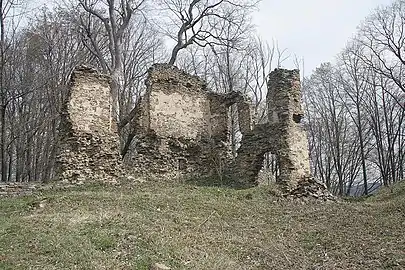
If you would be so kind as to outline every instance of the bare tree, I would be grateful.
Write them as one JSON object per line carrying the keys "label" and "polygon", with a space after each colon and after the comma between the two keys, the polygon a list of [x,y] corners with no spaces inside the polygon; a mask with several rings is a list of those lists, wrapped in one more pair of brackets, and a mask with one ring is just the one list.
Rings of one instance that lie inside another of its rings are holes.
{"label": "bare tree", "polygon": [[361,163],[360,148],[356,131],[353,127],[349,111],[342,94],[344,93],[343,86],[340,80],[339,70],[331,64],[327,63],[320,66],[305,84],[305,99],[308,116],[308,122],[310,134],[310,139],[311,157],[313,161],[314,173],[318,177],[323,181],[331,191],[340,195],[345,195],[347,189],[357,178]]}
{"label": "bare tree", "polygon": [[[86,12],[79,15],[79,21],[83,29],[86,38],[85,40],[87,47],[98,60],[104,72],[110,74],[112,79],[111,84],[111,93],[113,100],[113,117],[118,120],[119,110],[118,95],[123,91],[124,79],[124,56],[123,47],[125,33],[135,13],[140,13],[143,6],[147,0],[109,0],[105,1],[97,0],[79,0],[79,6]],[[94,30],[93,26],[102,24],[104,32],[107,37],[106,43],[99,40],[99,34]],[[105,54],[102,45],[105,45],[108,49],[108,55]]]}
{"label": "bare tree", "polygon": [[121,153],[124,157],[129,149],[135,133],[131,124],[136,110],[136,104],[144,89],[143,81],[147,70],[152,63],[161,60],[164,45],[160,36],[153,28],[146,16],[147,0],[77,0],[83,12],[77,16],[77,21],[82,30],[83,41],[87,48],[97,60],[103,71],[111,76],[111,92],[113,99],[113,116],[117,121],[117,125],[123,147]]}
{"label": "bare tree", "polygon": [[60,103],[66,93],[66,86],[70,74],[74,67],[86,53],[77,35],[73,25],[69,24],[65,14],[58,12],[52,13],[45,9],[33,18],[26,27],[11,27],[4,24],[4,43],[2,70],[2,94],[3,116],[1,124],[3,130],[2,181],[45,181],[51,179],[53,174],[53,169],[56,153],[56,140]]}
{"label": "bare tree", "polygon": [[395,149],[402,149],[403,133],[403,116],[405,109],[405,104],[404,100],[405,96],[405,22],[405,2],[402,0],[396,0],[390,5],[376,9],[365,21],[362,25],[354,42],[360,43],[363,49],[355,52],[356,57],[361,60],[366,67],[372,70],[372,75],[367,77],[368,79],[370,107],[370,121],[375,140],[378,159],[377,165],[379,169],[383,183],[387,185],[398,180],[398,173],[403,175],[403,151],[398,151]]}
{"label": "bare tree", "polygon": [[[364,47],[355,42],[347,47],[340,55],[341,63],[340,67],[342,71],[338,74],[342,84],[343,94],[341,98],[343,100],[349,114],[356,128],[357,132],[358,143],[360,148],[360,152],[363,178],[364,195],[368,195],[368,183],[366,161],[368,149],[366,151],[366,140],[365,136],[367,136],[366,132],[367,128],[365,125],[365,119],[363,116],[364,111],[363,106],[365,102],[367,82],[367,79],[370,73],[370,69],[362,63],[361,59],[357,55],[361,54]],[[354,110],[351,107],[353,104]]]}
{"label": "bare tree", "polygon": [[[167,23],[168,27],[163,29],[164,33],[172,39],[175,43],[171,53],[169,64],[174,64],[180,51],[193,44],[203,47],[210,45],[221,45],[234,42],[232,38],[237,38],[239,34],[246,31],[246,18],[259,1],[233,0],[190,0],[186,1],[172,0],[157,0],[156,2],[160,5],[162,10],[168,13]],[[229,35],[229,27],[236,29],[232,36]]]}
{"label": "bare tree", "polygon": [[16,37],[18,22],[14,21],[22,19],[19,16],[11,13],[18,12],[18,7],[21,7],[21,3],[17,1],[5,0],[0,0],[0,126],[0,139],[1,181],[8,181],[7,174],[9,168],[7,166],[7,150],[9,142],[7,136],[8,131],[7,128],[7,109],[11,101],[16,98],[13,93],[12,84],[13,82],[10,76],[15,76],[10,71],[13,64],[13,57],[16,57],[13,47],[16,43]]}
{"label": "bare tree", "polygon": [[367,91],[368,98],[366,101],[367,107],[368,119],[373,137],[374,150],[370,159],[377,167],[383,184],[387,186],[398,181],[402,178],[404,165],[403,162],[404,148],[402,147],[404,138],[404,122],[405,112],[398,104],[396,100],[388,92],[393,90],[395,84],[388,78],[382,75],[373,74],[368,83],[369,91]]}
{"label": "bare tree", "polygon": [[[362,45],[368,51],[357,55],[365,64],[373,69],[375,73],[382,75],[392,80],[399,89],[405,94],[405,18],[405,2],[402,0],[396,0],[389,6],[379,8],[371,15],[367,18],[361,27],[356,41]],[[393,95],[393,98],[397,101],[399,105],[405,108],[405,104],[400,97]]]}

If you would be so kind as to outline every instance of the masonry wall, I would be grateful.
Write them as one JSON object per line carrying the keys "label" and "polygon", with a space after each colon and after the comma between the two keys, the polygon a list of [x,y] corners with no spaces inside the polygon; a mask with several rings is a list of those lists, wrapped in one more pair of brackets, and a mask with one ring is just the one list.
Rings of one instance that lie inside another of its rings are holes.
{"label": "masonry wall", "polygon": [[119,137],[115,130],[115,124],[110,116],[111,112],[111,102],[109,85],[110,81],[108,77],[99,73],[95,70],[88,67],[82,66],[75,69],[71,77],[71,85],[69,94],[63,105],[59,130],[59,152],[57,158],[57,164],[58,178],[64,181],[75,182],[96,180],[97,181],[115,181],[121,172],[119,152]]}
{"label": "masonry wall", "polygon": [[142,174],[169,174],[202,175],[221,174],[227,163],[231,162],[228,138],[228,108],[234,103],[240,104],[240,112],[248,114],[240,118],[243,131],[250,129],[250,117],[249,104],[240,93],[219,94],[208,91],[206,83],[196,76],[192,76],[180,70],[174,66],[163,64],[155,64],[149,70],[146,82],[147,90],[139,106],[136,121],[137,130],[135,150],[136,154],[133,159],[133,170]]}
{"label": "masonry wall", "polygon": [[210,101],[206,89],[206,83],[197,77],[189,75],[173,66],[164,64],[155,64],[148,70],[148,77],[146,81],[147,89],[142,101],[139,105],[139,112],[138,117],[135,121],[138,128],[136,136],[136,153],[132,159],[133,171],[145,175],[172,175],[185,174],[189,175],[196,174],[209,174],[211,167],[206,165],[210,162],[211,136],[212,131],[210,119],[211,115]]}
{"label": "masonry wall", "polygon": [[113,123],[110,121],[111,107],[109,82],[109,78],[98,73],[94,70],[82,67],[76,69],[72,75],[72,85],[70,93],[70,99],[67,105],[67,112],[71,121],[73,130],[83,132],[96,133],[101,134],[110,132]]}
{"label": "masonry wall", "polygon": [[157,135],[162,137],[183,138],[195,139],[208,136],[210,131],[210,125],[209,121],[210,113],[209,101],[205,89],[205,83],[196,77],[191,76],[171,67],[165,67],[163,68],[156,67],[150,72],[149,81],[150,89],[149,93],[150,129],[154,130]]}
{"label": "masonry wall", "polygon": [[264,158],[264,154],[270,152],[278,157],[280,173],[278,182],[282,184],[286,190],[293,190],[302,181],[307,180],[310,176],[310,171],[307,135],[301,124],[301,120],[303,116],[303,111],[301,105],[301,95],[299,71],[295,70],[275,69],[269,76],[267,100],[268,112],[268,123],[257,125],[251,130],[244,128],[246,130],[239,149],[237,158],[230,168],[230,174],[244,186],[253,186],[258,184],[258,174],[262,167]]}
{"label": "masonry wall", "polygon": [[310,177],[310,170],[308,144],[307,132],[302,127],[301,121],[303,117],[303,112],[301,104],[301,88],[299,70],[293,70],[277,69],[270,74],[268,84],[268,94],[267,98],[269,105],[269,121],[274,124],[278,123],[281,127],[279,138],[278,148],[276,152],[279,158],[280,174],[280,181],[289,189],[295,188],[299,182],[304,180]]}

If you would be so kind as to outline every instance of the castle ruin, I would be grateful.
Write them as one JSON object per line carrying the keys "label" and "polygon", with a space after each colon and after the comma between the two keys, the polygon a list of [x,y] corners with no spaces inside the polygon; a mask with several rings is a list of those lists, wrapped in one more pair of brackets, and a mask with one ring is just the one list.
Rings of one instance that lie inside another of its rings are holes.
{"label": "castle ruin", "polygon": [[[146,93],[138,103],[131,123],[134,134],[134,153],[130,162],[130,169],[136,173],[144,175],[171,175],[202,176],[221,174],[244,186],[253,186],[258,184],[257,176],[262,167],[265,153],[269,152],[277,156],[280,170],[279,181],[288,189],[294,189],[300,181],[307,179],[310,175],[307,136],[300,123],[303,116],[300,99],[300,83],[298,70],[277,69],[270,74],[267,99],[268,111],[268,122],[253,126],[250,110],[250,101],[238,92],[223,94],[209,92],[206,83],[196,76],[192,76],[173,66],[165,64],[155,64],[149,69],[146,84]],[[94,70],[84,67],[76,69],[72,76],[72,85],[69,98],[63,111],[61,123],[61,150],[58,159],[61,178],[72,179],[92,177],[111,178],[118,176],[121,167],[118,146],[119,139],[111,115],[111,100],[109,96],[109,81],[107,77],[99,74]],[[238,116],[238,124],[242,140],[235,159],[230,155],[228,112],[231,105],[236,105]]]}
{"label": "castle ruin", "polygon": [[277,69],[270,73],[268,83],[267,104],[268,116],[268,123],[255,125],[254,129],[244,134],[236,159],[231,169],[235,178],[244,182],[244,185],[257,185],[257,176],[263,165],[264,155],[269,152],[275,155],[278,159],[279,171],[278,181],[288,190],[296,188],[299,182],[308,179],[310,175],[309,157],[307,135],[301,124],[303,113],[301,102],[300,79],[298,70],[294,70]]}

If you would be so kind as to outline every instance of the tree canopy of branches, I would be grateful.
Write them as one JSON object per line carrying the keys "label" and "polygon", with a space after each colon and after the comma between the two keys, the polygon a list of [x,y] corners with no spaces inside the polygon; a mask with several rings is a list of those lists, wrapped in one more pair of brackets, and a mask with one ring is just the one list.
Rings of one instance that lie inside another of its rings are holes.
{"label": "tree canopy of branches", "polygon": [[324,182],[333,191],[341,195],[356,194],[355,185],[362,185],[358,192],[366,194],[376,185],[382,184],[387,186],[404,178],[405,136],[405,125],[404,121],[405,113],[404,77],[405,65],[404,59],[405,49],[405,1],[398,0],[386,7],[377,8],[365,21],[360,27],[356,37],[352,40],[348,44],[338,56],[338,61],[334,64],[329,63],[321,65],[304,83],[306,105],[308,113],[308,128],[310,137],[311,159],[315,175]]}
{"label": "tree canopy of branches", "polygon": [[243,34],[248,30],[250,26],[248,17],[253,8],[256,7],[259,1],[233,0],[191,0],[187,1],[171,0],[157,0],[157,2],[168,15],[168,22],[169,28],[162,29],[164,33],[172,39],[175,43],[170,56],[169,64],[174,64],[180,50],[184,49],[194,44],[203,47],[217,45],[228,45],[234,43]]}

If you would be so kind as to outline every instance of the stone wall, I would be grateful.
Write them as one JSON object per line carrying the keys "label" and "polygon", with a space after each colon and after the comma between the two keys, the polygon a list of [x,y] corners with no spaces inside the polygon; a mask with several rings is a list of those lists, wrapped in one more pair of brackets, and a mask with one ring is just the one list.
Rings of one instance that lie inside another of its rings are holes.
{"label": "stone wall", "polygon": [[[147,91],[140,104],[137,116],[136,154],[132,160],[133,168],[136,172],[144,174],[164,174],[209,175],[214,173],[227,175],[243,186],[255,186],[258,182],[258,174],[263,165],[264,154],[270,152],[278,156],[280,172],[278,181],[289,190],[294,189],[300,181],[307,179],[310,175],[307,138],[306,133],[300,123],[303,116],[301,105],[299,71],[278,69],[270,73],[267,98],[269,115],[268,123],[257,125],[253,129],[249,101],[239,93],[218,94],[208,91],[205,83],[197,77],[187,74],[173,66],[162,64],[156,64],[149,70],[147,82]],[[243,137],[235,161],[230,154],[228,138],[228,109],[232,104],[237,104],[239,127]]]}
{"label": "stone wall", "polygon": [[135,140],[135,148],[136,152],[131,161],[130,165],[135,172],[144,175],[168,175],[173,176],[179,173],[190,174],[200,171],[204,168],[205,151],[209,141],[209,102],[205,94],[206,84],[197,77],[191,76],[181,71],[175,67],[163,64],[155,64],[148,71],[148,77],[146,81],[147,90],[139,105],[139,111],[135,120],[136,131]]}
{"label": "stone wall", "polygon": [[37,184],[28,183],[24,182],[20,183],[13,182],[1,183],[0,181],[0,197],[11,197],[25,195],[30,195],[38,189],[39,185]]}
{"label": "stone wall", "polygon": [[156,135],[161,137],[184,138],[195,140],[209,135],[209,122],[210,112],[209,101],[205,90],[207,85],[197,77],[189,75],[173,67],[158,65],[150,69],[148,83],[150,87],[148,92],[149,98],[149,105],[150,129],[155,131]]}
{"label": "stone wall", "polygon": [[72,182],[77,182],[93,180],[102,181],[115,181],[121,170],[119,152],[119,138],[116,130],[116,126],[112,119],[111,114],[110,81],[108,77],[99,73],[95,70],[86,66],[82,66],[75,69],[71,77],[71,86],[67,99],[63,104],[61,115],[61,121],[59,131],[59,152],[57,158],[57,175],[60,180]]}
{"label": "stone wall", "polygon": [[301,123],[303,116],[303,110],[301,104],[301,88],[299,70],[293,70],[277,69],[270,74],[268,84],[268,94],[267,98],[269,105],[268,109],[270,118],[269,122],[273,124],[280,124],[280,133],[278,134],[277,154],[279,159],[280,181],[289,189],[293,189],[297,186],[298,182],[302,181],[310,177],[310,169],[308,145],[308,141],[307,134]]}
{"label": "stone wall", "polygon": [[270,152],[278,156],[280,173],[278,181],[288,190],[294,190],[300,181],[304,181],[310,177],[310,170],[308,148],[307,135],[300,123],[303,116],[301,104],[301,96],[299,70],[294,70],[277,69],[269,75],[267,100],[268,106],[268,123],[258,125],[252,130],[245,132],[235,161],[229,169],[231,176],[245,186],[253,186],[258,184],[258,174],[263,165],[264,154]]}
{"label": "stone wall", "polygon": [[[185,73],[172,65],[156,64],[149,69],[146,82],[147,90],[135,109],[135,116],[131,124],[135,131],[135,152],[132,156],[131,165],[132,171],[144,175],[200,175],[227,175],[243,186],[255,186],[258,182],[258,174],[262,167],[265,153],[271,152],[278,157],[280,172],[278,181],[288,190],[294,190],[299,183],[310,177],[307,135],[300,122],[303,116],[300,87],[299,74],[297,70],[276,69],[269,76],[267,101],[268,105],[268,123],[257,125],[253,128],[250,110],[250,103],[242,94],[235,92],[220,94],[208,91],[206,83],[199,78]],[[60,129],[60,151],[57,162],[59,170],[59,178],[72,182],[89,180],[114,181],[122,174],[119,152],[119,138],[111,114],[110,83],[109,78],[88,67],[79,67],[73,73],[69,96],[63,106]],[[237,104],[238,118],[242,141],[235,160],[230,154],[228,138],[228,109],[232,104]]]}
{"label": "stone wall", "polygon": [[110,134],[112,129],[111,112],[111,103],[109,81],[108,77],[97,73],[97,70],[82,66],[75,69],[71,77],[72,86],[71,87],[69,100],[66,107],[72,125],[72,129],[79,132],[85,132],[103,135],[104,134]]}
{"label": "stone wall", "polygon": [[[235,103],[241,104],[241,110],[247,113],[249,107],[240,93],[231,93],[223,95],[208,91],[206,83],[196,76],[192,76],[180,70],[174,66],[163,64],[155,64],[149,69],[146,84],[148,90],[140,103],[135,121],[136,132],[135,145],[136,152],[131,163],[135,172],[143,174],[208,175],[219,172],[224,169],[225,163],[230,162],[228,153],[229,147],[227,140],[228,130],[228,107]],[[248,117],[240,118],[249,123],[242,123],[243,128],[247,129],[250,125],[250,111]]]}

